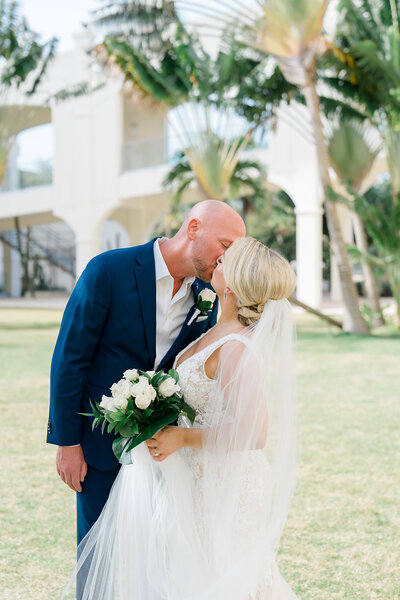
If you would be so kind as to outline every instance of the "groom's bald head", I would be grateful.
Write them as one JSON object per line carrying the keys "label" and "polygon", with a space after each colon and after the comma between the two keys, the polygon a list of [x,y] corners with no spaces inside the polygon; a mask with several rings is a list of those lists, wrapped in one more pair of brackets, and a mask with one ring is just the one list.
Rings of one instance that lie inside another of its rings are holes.
{"label": "groom's bald head", "polygon": [[186,218],[186,222],[188,222],[194,218],[200,219],[204,223],[217,219],[226,224],[230,223],[233,227],[245,228],[242,218],[231,206],[224,202],[212,199],[208,199],[197,203],[190,210]]}
{"label": "groom's bald head", "polygon": [[205,281],[210,281],[218,259],[233,242],[237,238],[245,236],[246,232],[245,225],[240,215],[226,203],[215,200],[205,200],[194,205],[188,214],[177,236],[186,238],[188,249],[188,257],[191,262],[195,275]]}

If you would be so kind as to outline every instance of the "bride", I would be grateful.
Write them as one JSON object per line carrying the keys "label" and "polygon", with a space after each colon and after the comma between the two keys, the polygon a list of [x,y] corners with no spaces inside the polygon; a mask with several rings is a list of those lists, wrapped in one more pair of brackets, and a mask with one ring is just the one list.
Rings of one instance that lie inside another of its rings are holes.
{"label": "bride", "polygon": [[[132,464],[122,466],[101,516],[79,546],[76,570],[77,597],[82,600],[296,600],[296,596],[280,574],[275,559],[295,485],[295,439],[294,332],[289,297],[295,286],[295,276],[289,264],[282,256],[250,237],[235,241],[219,260],[211,282],[220,299],[221,315],[217,324],[177,356],[175,363],[185,400],[197,412],[193,427],[187,428],[182,418],[176,426],[168,426],[132,451]],[[62,597],[68,598],[69,585]]]}

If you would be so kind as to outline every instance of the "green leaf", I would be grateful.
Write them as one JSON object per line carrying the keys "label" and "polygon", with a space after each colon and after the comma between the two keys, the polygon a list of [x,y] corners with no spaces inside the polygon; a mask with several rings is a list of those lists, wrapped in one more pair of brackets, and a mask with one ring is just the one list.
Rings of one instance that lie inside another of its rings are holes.
{"label": "green leaf", "polygon": [[168,375],[174,379],[176,384],[179,380],[179,375],[177,371],[174,369],[170,369],[168,373]]}
{"label": "green leaf", "polygon": [[183,407],[181,413],[183,415],[188,417],[192,424],[193,424],[194,420],[195,420],[196,414],[193,408],[189,405],[186,402],[182,401]]}
{"label": "green leaf", "polygon": [[160,371],[154,375],[151,382],[152,382],[153,387],[157,387],[161,382],[165,375],[163,371]]}
{"label": "green leaf", "polygon": [[117,432],[117,428],[115,433],[119,433],[123,438],[131,437],[133,433],[138,433],[136,432],[132,432],[132,426],[128,425],[124,425],[126,426],[122,426]]}
{"label": "green leaf", "polygon": [[127,457],[122,457],[127,453],[126,447],[127,448],[130,442],[131,438],[127,438],[119,437],[113,441],[112,446],[113,451],[118,460],[123,464],[130,464],[128,463],[130,462],[124,462],[124,458],[125,458],[125,461],[129,458]]}
{"label": "green leaf", "polygon": [[150,408],[148,408],[142,411],[142,413],[144,418],[146,419],[151,416],[154,412],[154,410]]}
{"label": "green leaf", "polygon": [[196,304],[197,308],[202,312],[207,312],[211,311],[213,303],[210,301],[204,301],[199,298]]}

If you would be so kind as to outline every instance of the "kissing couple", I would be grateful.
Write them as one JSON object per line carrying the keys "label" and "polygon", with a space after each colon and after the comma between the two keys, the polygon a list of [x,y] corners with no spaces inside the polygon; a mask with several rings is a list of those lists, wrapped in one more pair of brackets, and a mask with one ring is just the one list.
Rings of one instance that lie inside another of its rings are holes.
{"label": "kissing couple", "polygon": [[[296,438],[294,347],[294,329],[289,297],[295,286],[295,276],[286,258],[246,235],[242,218],[223,201],[207,200],[193,206],[179,231],[172,239],[158,238],[140,246],[108,251],[92,259],[78,281],[65,310],[52,361],[50,411],[46,441],[58,446],[56,463],[59,476],[77,495],[78,558],[76,568],[61,598],[77,597],[82,600],[293,600],[297,598],[278,571],[276,555],[295,486]],[[190,428],[182,416],[130,451],[131,464],[119,464],[112,450],[113,435],[92,427],[91,419],[79,413],[90,411],[89,400],[99,401],[127,369],[161,371],[176,368],[184,400],[196,413]],[[208,299],[208,311],[198,311],[199,301]]]}

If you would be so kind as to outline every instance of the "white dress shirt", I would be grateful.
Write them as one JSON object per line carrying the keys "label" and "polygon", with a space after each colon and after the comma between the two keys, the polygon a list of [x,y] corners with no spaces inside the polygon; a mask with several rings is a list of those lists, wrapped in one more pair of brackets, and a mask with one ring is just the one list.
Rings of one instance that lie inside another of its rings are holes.
{"label": "white dress shirt", "polygon": [[183,324],[190,309],[194,302],[192,287],[195,277],[185,277],[181,286],[173,297],[174,280],[169,271],[161,252],[159,242],[166,238],[155,240],[154,247],[156,289],[156,356],[154,368],[156,368],[171,346],[179,334]]}

